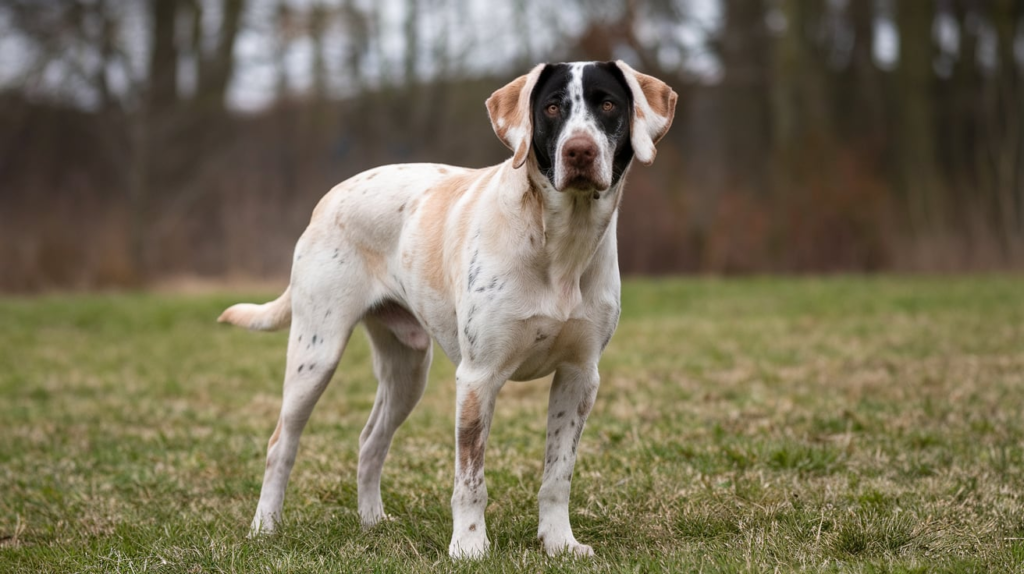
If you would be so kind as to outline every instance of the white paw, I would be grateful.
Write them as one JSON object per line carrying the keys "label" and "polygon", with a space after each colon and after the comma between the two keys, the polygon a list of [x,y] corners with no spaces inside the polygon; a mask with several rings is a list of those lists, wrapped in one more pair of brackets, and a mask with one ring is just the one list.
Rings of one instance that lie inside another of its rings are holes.
{"label": "white paw", "polygon": [[487,554],[490,544],[485,534],[481,534],[465,535],[459,538],[453,538],[449,547],[449,554],[451,558],[456,560],[463,559],[478,559],[482,558]]}
{"label": "white paw", "polygon": [[579,543],[571,537],[567,540],[563,540],[559,542],[549,542],[548,539],[542,536],[541,541],[547,555],[552,556],[567,554],[578,557],[591,557],[595,554],[591,546]]}
{"label": "white paw", "polygon": [[369,515],[361,515],[360,519],[363,530],[369,530],[383,522],[393,522],[395,518],[382,512],[380,513],[376,513]]}
{"label": "white paw", "polygon": [[276,528],[276,520],[271,516],[263,516],[257,513],[252,522],[247,537],[251,539],[257,538],[261,536],[273,534]]}

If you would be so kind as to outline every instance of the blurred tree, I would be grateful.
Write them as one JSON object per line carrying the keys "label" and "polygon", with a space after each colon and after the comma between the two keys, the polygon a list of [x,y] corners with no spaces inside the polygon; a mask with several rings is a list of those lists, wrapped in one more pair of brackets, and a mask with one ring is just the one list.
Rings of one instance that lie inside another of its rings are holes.
{"label": "blurred tree", "polygon": [[899,30],[899,59],[895,87],[897,141],[899,150],[897,170],[899,188],[905,196],[911,234],[922,236],[935,232],[939,221],[940,203],[943,193],[936,171],[935,134],[935,120],[932,97],[934,84],[933,61],[935,50],[932,33],[936,10],[934,0],[900,1],[895,4],[897,25]]}
{"label": "blurred tree", "polygon": [[1021,67],[1024,63],[1018,62],[1015,53],[1018,34],[1024,23],[1024,4],[1016,0],[991,0],[991,19],[994,30],[996,49],[996,68],[988,89],[988,108],[993,114],[989,122],[986,140],[987,148],[987,162],[992,172],[990,181],[997,199],[998,211],[1004,236],[1003,241],[1004,249],[1015,252],[1021,249],[1019,240],[1024,232],[1024,98],[1021,91]]}
{"label": "blurred tree", "polygon": [[[835,107],[831,114],[842,138],[848,141],[860,142],[862,152],[877,158],[885,141],[885,129],[882,79],[875,64],[873,51],[875,43],[875,2],[867,0],[853,0],[845,4],[841,18],[847,28],[843,31],[848,35],[849,53],[833,85]],[[841,44],[844,38],[835,38],[835,44]]]}
{"label": "blurred tree", "polygon": [[[26,285],[108,273],[122,283],[180,270],[216,273],[229,267],[265,273],[281,271],[289,242],[308,219],[308,208],[329,184],[366,167],[390,162],[428,160],[480,165],[500,160],[506,151],[491,135],[482,102],[496,88],[539,60],[622,58],[673,85],[680,96],[674,128],[660,144],[656,166],[632,171],[630,199],[620,221],[623,268],[643,271],[692,270],[748,271],[873,268],[888,263],[901,268],[1024,267],[1024,1],[1006,0],[575,0],[561,3],[509,0],[482,4],[468,0],[260,0],[65,0],[5,0],[0,6],[0,83],[0,254],[0,265]],[[496,13],[510,20],[493,26]]]}
{"label": "blurred tree", "polygon": [[[724,73],[723,82],[719,89],[722,93],[721,111],[722,137],[725,143],[723,153],[737,165],[745,166],[742,173],[730,170],[726,186],[753,188],[761,194],[768,194],[768,156],[762,152],[771,148],[772,124],[772,100],[765,97],[772,84],[769,78],[772,53],[766,21],[765,5],[761,0],[743,2],[726,2],[723,6],[724,25],[716,42]],[[776,118],[776,123],[786,123],[787,118]]]}

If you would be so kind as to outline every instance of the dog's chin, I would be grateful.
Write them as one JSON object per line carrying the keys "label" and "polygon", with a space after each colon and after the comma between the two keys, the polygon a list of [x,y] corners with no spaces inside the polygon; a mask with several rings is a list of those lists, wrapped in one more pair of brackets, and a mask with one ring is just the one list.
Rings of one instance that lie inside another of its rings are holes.
{"label": "dog's chin", "polygon": [[569,193],[590,194],[606,191],[610,185],[608,182],[597,181],[592,177],[584,175],[573,175],[564,178],[560,185],[556,183],[555,188],[558,192]]}

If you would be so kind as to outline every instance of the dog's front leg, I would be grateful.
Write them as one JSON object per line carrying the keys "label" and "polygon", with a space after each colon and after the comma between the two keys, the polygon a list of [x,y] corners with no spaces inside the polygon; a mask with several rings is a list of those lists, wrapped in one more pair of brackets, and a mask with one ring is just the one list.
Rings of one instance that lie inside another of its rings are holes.
{"label": "dog's front leg", "polygon": [[544,473],[538,497],[539,507],[539,519],[538,536],[546,552],[550,555],[566,552],[586,556],[593,555],[592,548],[577,541],[573,535],[569,519],[568,505],[571,483],[578,445],[585,422],[594,402],[599,384],[597,364],[584,367],[564,365],[557,369],[550,392]]}
{"label": "dog's front leg", "polygon": [[456,384],[457,403],[456,430],[456,470],[452,500],[453,534],[449,549],[452,558],[478,558],[483,556],[489,548],[484,515],[487,502],[487,491],[484,475],[484,458],[487,438],[489,433],[496,397],[505,380],[470,368],[464,363],[457,369]]}

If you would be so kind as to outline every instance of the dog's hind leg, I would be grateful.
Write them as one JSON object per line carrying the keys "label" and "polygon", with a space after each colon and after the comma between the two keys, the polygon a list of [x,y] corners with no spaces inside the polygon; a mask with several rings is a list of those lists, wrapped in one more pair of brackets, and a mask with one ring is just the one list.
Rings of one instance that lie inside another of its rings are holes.
{"label": "dog's hind leg", "polygon": [[251,527],[251,535],[273,531],[280,519],[285,490],[295,460],[301,434],[316,403],[329,382],[352,332],[365,308],[358,294],[363,286],[351,286],[340,288],[328,281],[315,277],[296,282],[293,274],[292,297],[292,324],[289,340],[281,411],[277,426],[269,441],[265,474],[258,505]]}
{"label": "dog's hind leg", "polygon": [[[368,421],[361,434],[358,470],[358,508],[363,527],[373,526],[385,517],[380,492],[380,483],[382,468],[395,432],[408,416],[419,401],[426,386],[432,353],[429,337],[406,311],[395,307],[372,311],[363,319],[372,344],[374,370],[379,382],[376,399]],[[402,313],[406,315],[395,321],[395,315]]]}

